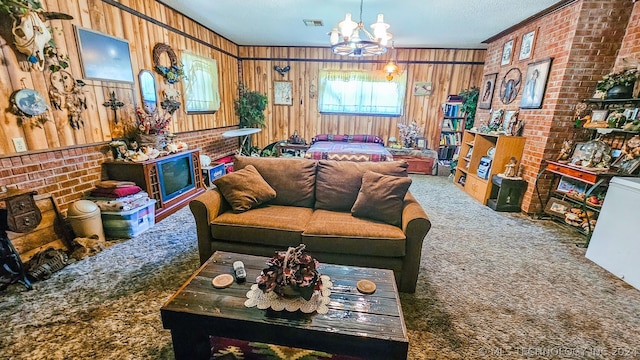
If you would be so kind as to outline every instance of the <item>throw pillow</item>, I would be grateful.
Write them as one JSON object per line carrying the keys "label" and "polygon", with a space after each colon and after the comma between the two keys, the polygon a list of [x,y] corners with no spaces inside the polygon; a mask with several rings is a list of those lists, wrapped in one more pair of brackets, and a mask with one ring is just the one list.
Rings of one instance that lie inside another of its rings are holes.
{"label": "throw pillow", "polygon": [[402,213],[404,198],[412,182],[411,178],[407,177],[399,177],[381,174],[369,171],[363,175],[362,184],[356,200],[351,210],[352,215],[358,217],[367,218],[380,221],[397,226],[401,226]]}
{"label": "throw pillow", "polygon": [[249,165],[244,168],[225,175],[217,179],[213,183],[219,189],[225,199],[231,206],[233,212],[243,212],[255,207],[276,197],[276,192],[263,178],[253,165]]}

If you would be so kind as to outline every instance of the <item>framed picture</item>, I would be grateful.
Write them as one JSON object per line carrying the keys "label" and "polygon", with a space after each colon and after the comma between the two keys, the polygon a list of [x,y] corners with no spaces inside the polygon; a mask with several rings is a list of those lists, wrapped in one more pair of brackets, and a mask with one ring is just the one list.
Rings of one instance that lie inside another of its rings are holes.
{"label": "framed picture", "polygon": [[413,91],[413,95],[416,96],[430,96],[432,93],[433,89],[432,82],[416,82],[414,85]]}
{"label": "framed picture", "polygon": [[593,110],[592,112],[591,121],[592,123],[597,122],[606,122],[608,116],[609,110]]}
{"label": "framed picture", "polygon": [[83,75],[85,79],[131,83],[134,82],[129,45],[128,41],[74,25],[76,33],[76,37]]}
{"label": "framed picture", "polygon": [[274,105],[293,105],[292,98],[292,81],[274,81]]}
{"label": "framed picture", "polygon": [[500,130],[504,131],[507,135],[511,135],[512,133],[512,128],[515,123],[516,123],[518,115],[518,111],[516,110],[506,110],[504,116]]}
{"label": "framed picture", "polygon": [[521,44],[519,55],[519,60],[523,60],[528,59],[532,57],[535,41],[536,30],[534,30],[527,33],[523,34]]}
{"label": "framed picture", "polygon": [[481,93],[481,97],[479,98],[478,107],[481,109],[490,109],[494,90],[497,77],[497,73],[488,74],[484,75]]}
{"label": "framed picture", "polygon": [[[187,51],[182,51],[181,58],[185,76],[183,80],[183,97],[185,105],[184,108],[188,114],[205,114],[214,113],[218,111],[221,105],[221,98],[219,90],[219,79],[217,63],[215,59],[198,55]],[[165,95],[168,90],[164,90]]]}
{"label": "framed picture", "polygon": [[625,175],[631,175],[637,170],[640,165],[640,157],[632,158],[634,159],[629,159],[625,156],[619,156],[616,160],[611,166],[619,173]]}
{"label": "framed picture", "polygon": [[568,178],[563,176],[558,184],[556,191],[562,193],[567,193],[572,190],[576,191],[579,193],[585,193],[587,184],[579,181]]}
{"label": "framed picture", "polygon": [[418,149],[422,149],[426,148],[426,139],[423,137],[417,137],[416,140],[416,146]]}
{"label": "framed picture", "polygon": [[503,45],[503,48],[501,62],[501,66],[508,65],[511,63],[512,58],[513,54],[514,41],[513,39],[508,41]]}
{"label": "framed picture", "polygon": [[569,203],[559,199],[551,197],[549,200],[544,210],[545,213],[556,216],[560,217],[564,217],[565,213],[571,209],[572,205]]}
{"label": "framed picture", "polygon": [[497,109],[492,112],[491,117],[489,122],[489,126],[490,130],[500,130],[503,120],[504,113],[504,109]]}
{"label": "framed picture", "polygon": [[549,74],[552,58],[536,61],[538,62],[529,63],[528,66],[524,88],[521,99],[520,106],[521,109],[537,109],[541,108],[544,95]]}

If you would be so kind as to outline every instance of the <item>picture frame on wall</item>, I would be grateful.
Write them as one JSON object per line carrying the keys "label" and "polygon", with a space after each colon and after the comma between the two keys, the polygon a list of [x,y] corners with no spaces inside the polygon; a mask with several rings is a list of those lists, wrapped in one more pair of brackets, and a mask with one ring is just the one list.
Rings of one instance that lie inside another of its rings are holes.
{"label": "picture frame on wall", "polygon": [[497,78],[497,73],[485,74],[483,78],[482,88],[479,96],[478,103],[478,107],[481,109],[491,109],[491,104]]}
{"label": "picture frame on wall", "polygon": [[522,94],[520,105],[520,109],[541,109],[543,100],[552,60],[552,58],[549,58],[528,64],[527,75],[526,73],[524,88]]}
{"label": "picture frame on wall", "polygon": [[432,82],[417,82],[414,84],[413,91],[413,95],[416,96],[429,96],[432,94],[433,88]]}
{"label": "picture frame on wall", "polygon": [[416,147],[421,150],[426,148],[426,139],[423,137],[417,137],[416,140]]}
{"label": "picture frame on wall", "polygon": [[507,41],[503,46],[501,62],[501,66],[508,65],[510,64],[512,59],[513,53],[514,43],[515,43],[514,39]]}
{"label": "picture frame on wall", "polygon": [[129,43],[127,40],[108,35],[89,29],[74,25],[83,76],[84,79],[130,83],[134,83],[134,77],[132,66]]}
{"label": "picture frame on wall", "polygon": [[273,83],[274,105],[293,105],[292,94],[292,81],[274,81]]}
{"label": "picture frame on wall", "polygon": [[522,35],[522,39],[521,44],[519,55],[519,60],[524,60],[528,59],[532,57],[535,43],[535,37],[537,31],[533,30]]}

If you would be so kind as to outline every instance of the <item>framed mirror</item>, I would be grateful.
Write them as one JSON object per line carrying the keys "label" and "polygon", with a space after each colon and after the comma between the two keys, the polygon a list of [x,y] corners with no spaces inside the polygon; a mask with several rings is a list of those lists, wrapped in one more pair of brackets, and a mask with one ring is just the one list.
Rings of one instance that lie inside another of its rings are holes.
{"label": "framed mirror", "polygon": [[140,86],[141,96],[143,107],[147,113],[151,114],[156,110],[158,98],[156,87],[156,81],[154,76],[152,72],[148,70],[141,70],[139,74],[139,82]]}

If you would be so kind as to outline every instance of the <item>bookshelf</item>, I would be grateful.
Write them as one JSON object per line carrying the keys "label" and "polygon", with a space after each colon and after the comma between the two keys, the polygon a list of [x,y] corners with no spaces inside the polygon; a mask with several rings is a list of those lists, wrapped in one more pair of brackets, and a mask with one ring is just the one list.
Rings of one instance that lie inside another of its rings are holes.
{"label": "bookshelf", "polygon": [[460,110],[463,102],[454,101],[450,101],[442,104],[442,120],[440,132],[440,139],[438,151],[438,161],[444,165],[447,165],[459,151],[462,140],[462,135],[465,128],[466,116],[464,116]]}
{"label": "bookshelf", "polygon": [[[486,205],[488,199],[491,191],[493,175],[503,172],[505,166],[509,161],[511,157],[515,157],[520,163],[525,142],[525,137],[479,133],[470,131],[466,131],[463,135],[459,153],[459,158],[454,177],[454,183],[473,198]],[[492,156],[488,169],[484,172],[478,170],[485,167],[490,153]]]}

